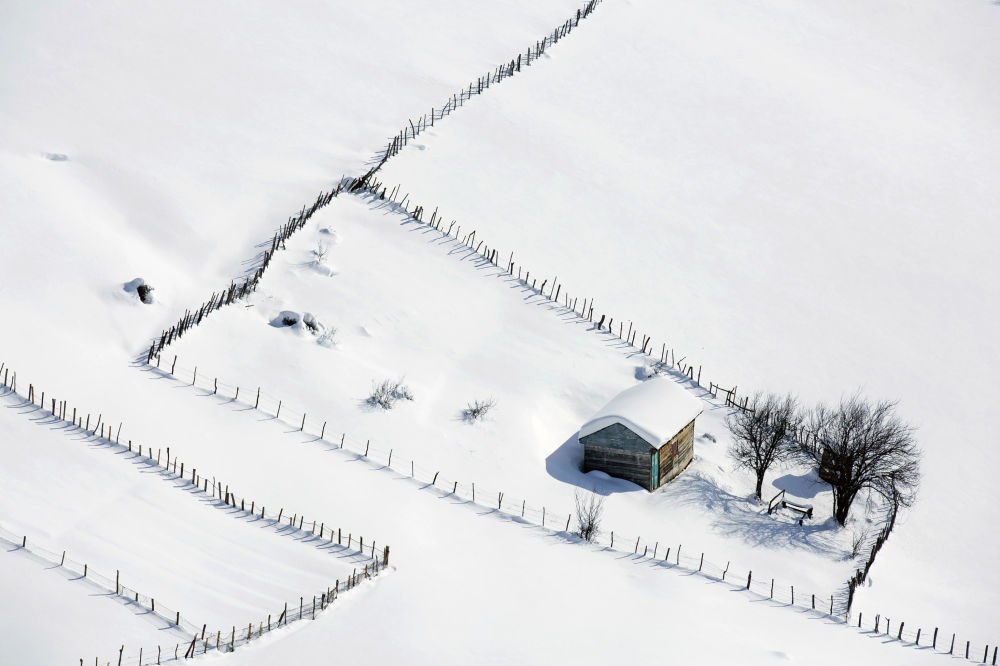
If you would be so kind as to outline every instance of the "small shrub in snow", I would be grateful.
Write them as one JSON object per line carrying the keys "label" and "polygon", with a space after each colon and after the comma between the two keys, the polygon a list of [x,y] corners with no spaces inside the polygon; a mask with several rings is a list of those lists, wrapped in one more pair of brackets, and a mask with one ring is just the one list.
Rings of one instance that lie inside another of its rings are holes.
{"label": "small shrub in snow", "polygon": [[328,255],[329,247],[325,244],[321,242],[318,242],[316,248],[312,251],[315,257],[315,261],[319,264],[324,264]]}
{"label": "small shrub in snow", "polygon": [[296,326],[299,322],[301,318],[300,314],[294,311],[286,310],[281,312],[270,321],[271,326],[279,328]]}
{"label": "small shrub in snow", "polygon": [[317,341],[318,344],[324,347],[331,347],[336,344],[335,336],[337,332],[337,329],[333,327],[328,327],[323,333],[318,336]]}
{"label": "small shrub in snow", "polygon": [[635,373],[636,379],[643,381],[667,373],[670,367],[667,364],[659,362],[652,362],[645,365],[637,367]]}
{"label": "small shrub in snow", "polygon": [[599,535],[601,522],[603,515],[603,508],[604,498],[590,492],[583,496],[578,490],[575,494],[575,502],[577,526],[577,533],[580,537],[589,542],[595,541]]}
{"label": "small shrub in snow", "polygon": [[144,283],[137,286],[136,291],[141,301],[145,304],[152,304],[153,300],[152,293],[155,289],[150,285]]}
{"label": "small shrub in snow", "polygon": [[373,384],[371,392],[367,400],[369,405],[387,410],[392,409],[396,402],[400,400],[414,401],[414,396],[409,387],[402,383],[402,380],[395,381],[389,380],[385,380],[378,384]]}
{"label": "small shrub in snow", "polygon": [[136,278],[123,284],[123,290],[129,293],[135,293],[143,304],[153,304],[153,299],[152,293],[155,289],[150,285],[146,284],[142,278]]}
{"label": "small shrub in snow", "polygon": [[302,320],[305,328],[314,335],[318,335],[322,333],[323,327],[321,323],[310,313],[304,313]]}
{"label": "small shrub in snow", "polygon": [[487,400],[475,400],[473,403],[469,403],[463,413],[464,418],[471,422],[483,419],[487,414],[495,405],[495,400],[491,398]]}
{"label": "small shrub in snow", "polygon": [[862,530],[853,534],[852,538],[850,555],[852,559],[859,557],[868,541],[868,537],[869,535],[867,530]]}

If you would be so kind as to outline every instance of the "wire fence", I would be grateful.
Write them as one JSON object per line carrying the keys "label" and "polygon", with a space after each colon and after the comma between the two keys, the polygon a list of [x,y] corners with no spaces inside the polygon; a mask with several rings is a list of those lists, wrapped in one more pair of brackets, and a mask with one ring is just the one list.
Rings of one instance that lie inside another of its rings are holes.
{"label": "wire fence", "polygon": [[[324,419],[310,415],[258,386],[242,387],[222,380],[198,367],[179,364],[175,355],[168,370],[159,372],[187,385],[253,408],[321,441],[328,446],[354,454],[376,465],[436,488],[457,498],[490,508],[507,515],[573,537],[577,528],[574,512],[531,503],[495,488],[469,481],[462,481],[442,475],[441,471],[421,465],[402,451],[337,431]],[[687,569],[724,582],[739,582],[746,589],[775,600],[820,611],[827,615],[842,617],[845,613],[845,594],[813,593],[778,582],[727,562],[713,560],[700,551],[663,539],[649,539],[607,530],[592,543],[618,551],[629,552],[636,557],[660,562],[665,566]]]}
{"label": "wire fence", "polygon": [[631,354],[646,357],[651,374],[670,374],[716,399],[723,399],[725,406],[748,411],[749,394],[739,397],[737,385],[726,389],[722,384],[709,381],[706,387],[702,382],[702,365],[696,365],[685,355],[679,357],[675,349],[663,341],[658,354],[652,334],[641,334],[635,321],[596,311],[594,298],[571,294],[559,280],[558,275],[536,273],[533,279],[531,271],[516,262],[514,250],[509,252],[507,261],[501,265],[503,253],[477,237],[477,230],[462,231],[462,226],[454,220],[447,224],[436,206],[427,219],[425,206],[410,202],[408,194],[403,195],[400,185],[388,186],[371,176],[365,181],[359,181],[351,188],[350,193],[390,207],[417,223],[430,227],[446,238],[456,241],[481,258],[483,262],[499,269],[518,282],[523,288],[563,308],[559,314],[571,314],[579,320],[594,323],[593,332],[617,337]]}
{"label": "wire fence", "polygon": [[432,108],[429,115],[424,114],[414,119],[410,119],[400,132],[390,140],[385,148],[379,154],[377,164],[364,176],[363,180],[369,179],[380,170],[387,160],[396,155],[413,139],[442,119],[461,107],[474,96],[482,94],[493,86],[521,72],[523,67],[529,67],[544,55],[546,50],[567,36],[595,11],[604,0],[590,0],[577,10],[575,14],[525,50],[516,54],[508,61],[503,62],[494,69],[478,77],[457,93],[452,95],[440,109]]}
{"label": "wire fence", "polygon": [[[437,207],[425,222],[425,208],[412,202],[413,209],[407,207],[408,195],[399,197],[400,185],[389,188],[373,177],[351,192],[384,206],[389,206],[412,221],[432,228],[445,237],[455,241],[480,257],[482,261],[503,271],[512,278],[516,278],[521,287],[563,308],[557,314],[570,314],[580,321],[596,322],[593,330],[599,334],[616,336],[630,351],[630,355],[646,356],[650,374],[667,374],[705,392],[702,397],[722,398],[726,407],[745,411],[753,411],[749,405],[750,395],[738,396],[738,386],[728,389],[710,380],[707,389],[702,383],[702,365],[697,367],[684,356],[678,359],[674,350],[663,343],[657,358],[651,334],[642,335],[640,346],[635,344],[640,331],[633,321],[618,318],[617,333],[614,328],[616,318],[607,314],[595,314],[593,298],[572,296],[558,280],[558,276],[541,279],[531,277],[531,272],[514,261],[515,252],[511,251],[506,264],[500,265],[501,254],[482,240],[477,240],[475,230],[462,233],[462,227],[454,220],[446,226]],[[845,617],[850,611],[857,586],[864,582],[877,555],[894,527],[897,509],[892,507],[886,524],[874,542],[863,570],[859,570],[845,583],[847,590],[843,610]],[[815,434],[800,426],[793,435],[795,441],[815,444]]]}
{"label": "wire fence", "polygon": [[[20,536],[0,526],[0,539],[20,550],[86,580],[90,584],[113,595],[124,603],[137,606],[161,619],[182,639],[172,644],[137,647],[122,645],[117,655],[112,659],[95,658],[94,664],[111,663],[144,666],[191,658],[210,651],[229,652],[287,624],[302,620],[311,620],[331,606],[341,594],[380,574],[383,569],[376,560],[351,574],[342,581],[338,579],[329,587],[308,596],[301,596],[296,604],[284,604],[283,608],[268,614],[267,618],[241,625],[209,632],[206,624],[199,625],[151,596],[133,589],[122,583],[117,570],[114,577],[100,573],[88,565],[68,557],[66,551],[57,552],[38,545],[25,535]],[[84,664],[82,656],[79,663]]]}
{"label": "wire fence", "polygon": [[237,302],[254,292],[276,253],[295,232],[303,228],[315,213],[329,204],[343,192],[360,192],[388,160],[400,152],[411,139],[460,107],[473,96],[481,94],[492,86],[521,71],[522,66],[529,66],[544,54],[545,50],[566,36],[594,11],[604,0],[589,0],[583,7],[542,39],[495,70],[482,76],[457,93],[439,110],[432,108],[429,116],[424,115],[415,122],[411,120],[397,136],[391,139],[375,165],[363,177],[342,177],[330,191],[322,191],[311,204],[303,206],[298,214],[289,218],[272,236],[269,248],[260,253],[253,269],[240,282],[234,281],[217,292],[213,292],[208,300],[193,309],[187,310],[175,324],[161,332],[160,336],[152,341],[146,356],[147,364],[168,346],[221,307]]}
{"label": "wire fence", "polygon": [[69,408],[68,402],[50,397],[48,404],[44,393],[29,384],[27,397],[16,392],[16,374],[0,362],[0,376],[4,392],[24,399],[25,403],[49,413],[54,422],[62,421],[88,434],[100,443],[118,450],[133,453],[133,459],[141,459],[146,468],[155,468],[164,479],[178,480],[195,488],[199,492],[210,495],[229,507],[239,510],[240,514],[290,528],[328,541],[347,550],[357,550],[356,561],[366,566],[384,567],[388,564],[389,546],[383,543],[380,550],[374,539],[365,540],[364,535],[354,536],[353,531],[331,524],[331,528],[326,528],[327,521],[286,510],[282,505],[276,511],[272,503],[270,511],[264,503],[239,495],[230,485],[188,463],[180,460],[168,447],[156,449],[131,440],[121,443],[122,422],[115,426],[105,420],[103,412],[98,414],[91,431],[90,426],[91,414]]}
{"label": "wire fence", "polygon": [[[321,192],[316,201],[288,220],[272,237],[270,248],[261,254],[258,268],[240,284],[232,283],[194,310],[190,310],[152,344],[147,354],[147,365],[156,360],[156,368],[160,367],[162,351],[192,327],[198,325],[214,311],[246,297],[255,290],[278,249],[282,249],[286,240],[303,227],[316,211],[324,207],[343,192],[369,197],[394,204],[415,221],[431,226],[444,235],[453,238],[492,265],[499,267],[499,251],[478,238],[476,229],[462,234],[462,226],[454,220],[444,230],[444,220],[436,207],[428,222],[424,223],[425,207],[414,203],[409,209],[409,194],[402,195],[401,186],[397,185],[391,189],[373,177],[390,158],[396,155],[413,139],[462,106],[475,95],[481,94],[492,86],[520,72],[523,66],[529,66],[544,54],[545,50],[566,36],[594,11],[603,0],[590,0],[570,18],[532,46],[490,72],[481,76],[450,98],[440,109],[432,108],[429,113],[409,122],[381,151],[376,165],[360,178],[341,178],[337,186],[328,192]],[[635,321],[618,318],[617,332],[614,327],[615,317],[607,313],[595,313],[594,298],[572,296],[555,275],[550,284],[547,276],[539,282],[538,272],[532,280],[530,271],[515,262],[513,250],[504,268],[511,277],[517,268],[517,279],[523,287],[565,308],[581,319],[594,323],[596,332],[615,336],[635,353],[648,357],[654,373],[669,372],[684,378],[716,399],[723,395],[726,407],[748,410],[749,395],[738,396],[738,386],[727,388],[710,380],[706,388],[702,383],[702,365],[697,366],[685,356],[678,357],[676,351],[663,342],[658,357],[651,334],[640,334]],[[829,594],[829,605],[825,606],[826,595],[822,595],[818,607],[816,594],[799,594],[797,603],[794,586],[788,586],[787,593],[775,588],[775,580],[753,579],[753,571],[747,571],[745,589],[768,598],[795,606],[805,606],[833,617],[850,618],[850,608],[856,588],[865,578],[894,523],[894,516],[875,543],[863,572],[859,571],[847,584],[847,594]],[[480,488],[478,501],[476,485],[449,481],[434,471],[430,485],[446,487],[451,482],[454,496],[487,506],[492,505],[481,501],[482,497],[497,495],[496,510],[518,516],[517,500],[505,498],[503,492]],[[743,573],[731,568],[728,561],[725,566],[705,560],[703,553],[697,557],[697,570],[694,555],[681,555],[682,545],[678,544],[671,566],[684,568],[724,582],[732,582],[735,576],[742,580]],[[405,473],[392,465],[393,449],[374,447],[366,440],[363,450],[359,442],[351,442],[342,434],[340,448],[350,450],[372,460],[379,456],[386,456],[385,467]],[[214,481],[209,481],[192,470],[192,484],[204,481],[203,492],[210,491],[231,506],[239,499],[242,510],[246,510],[245,502]],[[531,507],[521,499],[519,517],[549,528],[553,519],[545,507]],[[651,554],[648,542],[636,537],[632,555],[655,559],[661,550],[659,541],[654,542]],[[327,422],[310,418],[302,411],[299,431],[307,431],[307,425],[319,430],[319,439],[325,439]],[[281,418],[283,402],[263,394],[258,386],[253,406],[260,410],[261,399],[276,401],[275,417]],[[898,640],[908,640],[920,645],[921,629],[909,633],[900,623]],[[410,459],[410,476],[418,480],[430,478],[431,471],[420,468]],[[239,387],[222,383],[216,377],[213,381],[213,392],[234,388],[233,399],[239,399]],[[304,530],[305,518],[295,513],[289,520],[290,525]],[[285,405],[285,422],[292,425],[297,416]],[[672,546],[666,546],[664,565],[670,566]],[[608,534],[608,548],[614,549],[615,532]],[[197,365],[192,371],[192,387],[198,384]],[[562,531],[568,533],[572,517],[571,512]],[[85,424],[81,415],[78,426],[89,428],[89,413]],[[372,542],[371,556],[378,567],[378,558]],[[106,438],[102,425],[100,437],[110,441],[110,424]],[[176,376],[176,355],[169,374]],[[631,537],[616,536],[620,545],[623,539],[631,544]],[[325,523],[320,523],[320,537],[324,538]],[[279,522],[283,519],[283,508],[274,519]],[[157,449],[156,465],[160,464],[161,449]],[[261,517],[273,518],[261,507]],[[994,646],[992,663],[996,664],[997,650]],[[165,469],[170,470],[169,447]],[[352,548],[353,538],[349,533],[347,545]],[[120,425],[113,442],[119,443]],[[315,534],[317,522],[313,520],[311,530]],[[359,541],[360,550],[365,551],[363,539]],[[251,514],[255,511],[256,502],[251,502]],[[249,640],[252,627],[243,635]],[[969,643],[964,650],[969,659]],[[934,629],[935,649],[938,630]],[[44,393],[39,405],[44,407]],[[982,663],[988,663],[985,652]],[[338,528],[338,544],[342,534]],[[174,474],[178,460],[174,459]],[[97,425],[92,433],[97,436]],[[638,553],[641,544],[644,553]]]}
{"label": "wire fence", "polygon": [[[570,542],[588,543],[580,537],[576,512],[533,503],[493,487],[442,475],[441,471],[421,465],[403,451],[337,431],[328,421],[300,410],[258,386],[247,389],[221,380],[197,366],[179,365],[176,355],[171,363],[172,372],[159,371],[177,381],[251,407],[305,433],[316,436],[316,441],[359,457],[376,466],[389,470],[458,499],[491,509],[514,520],[534,524],[560,535]],[[848,584],[838,591],[817,592],[739,565],[731,561],[718,560],[691,545],[662,538],[647,538],[614,530],[604,530],[589,544],[607,550],[629,554],[637,561],[685,571],[743,589],[756,597],[808,611],[871,633],[887,633],[890,619],[878,615],[873,624],[870,613],[864,626],[861,613],[853,614],[848,604],[852,595]],[[988,651],[990,660],[997,657],[997,645],[962,640],[957,632],[952,638],[959,641],[953,645],[944,643],[945,634],[936,627],[929,631],[893,619],[891,636],[902,643],[931,649],[939,653],[961,656],[968,650],[971,661]]]}

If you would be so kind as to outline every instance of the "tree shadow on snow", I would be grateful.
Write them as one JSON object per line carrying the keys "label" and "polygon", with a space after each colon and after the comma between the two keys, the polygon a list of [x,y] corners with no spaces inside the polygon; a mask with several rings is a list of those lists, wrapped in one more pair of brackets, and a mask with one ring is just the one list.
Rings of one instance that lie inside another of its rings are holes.
{"label": "tree shadow on snow", "polygon": [[766,505],[753,503],[745,497],[736,495],[720,488],[710,480],[694,471],[683,474],[659,491],[667,503],[693,506],[707,511],[712,528],[719,533],[741,539],[752,546],[787,547],[811,551],[832,559],[840,559],[844,554],[838,543],[839,530],[833,517],[821,521],[808,519],[801,527],[797,521],[777,513],[768,515]]}
{"label": "tree shadow on snow", "polygon": [[820,480],[815,470],[811,469],[806,472],[798,475],[794,474],[786,474],[773,480],[772,483],[774,487],[798,498],[807,499],[812,499],[820,492],[829,488],[829,486]]}

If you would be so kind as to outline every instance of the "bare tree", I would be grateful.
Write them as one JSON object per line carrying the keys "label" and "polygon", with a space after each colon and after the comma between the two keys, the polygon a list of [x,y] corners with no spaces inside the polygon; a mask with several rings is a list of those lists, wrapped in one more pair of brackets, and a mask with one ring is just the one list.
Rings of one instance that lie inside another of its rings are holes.
{"label": "bare tree", "polygon": [[896,413],[897,403],[885,401],[874,403],[856,394],[848,399],[843,399],[835,409],[820,404],[810,412],[805,423],[806,436],[796,449],[799,456],[817,466],[819,478],[832,486],[834,500],[834,516],[840,525],[844,526],[853,502],[859,493],[866,489],[885,499],[895,509],[910,505],[914,499],[919,481],[919,465],[920,451],[915,442],[912,427],[901,420]]}
{"label": "bare tree", "polygon": [[749,399],[746,410],[739,409],[727,416],[726,423],[733,438],[730,451],[738,466],[751,470],[756,476],[755,495],[760,500],[765,473],[774,463],[787,458],[790,452],[790,439],[797,425],[798,407],[796,399],[790,395],[782,397],[775,394],[756,393]]}
{"label": "bare tree", "polygon": [[577,532],[579,536],[589,542],[593,542],[599,535],[603,511],[604,498],[591,491],[583,496],[578,490],[575,494],[575,500],[577,527]]}

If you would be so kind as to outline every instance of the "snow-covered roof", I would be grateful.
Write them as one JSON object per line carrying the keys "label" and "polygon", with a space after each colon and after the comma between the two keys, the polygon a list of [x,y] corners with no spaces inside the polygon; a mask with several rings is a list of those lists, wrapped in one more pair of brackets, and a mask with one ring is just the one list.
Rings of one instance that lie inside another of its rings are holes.
{"label": "snow-covered roof", "polygon": [[623,391],[613,398],[579,429],[579,438],[585,437],[616,423],[624,425],[655,447],[661,447],[702,412],[702,403],[680,385],[666,377],[655,377]]}

